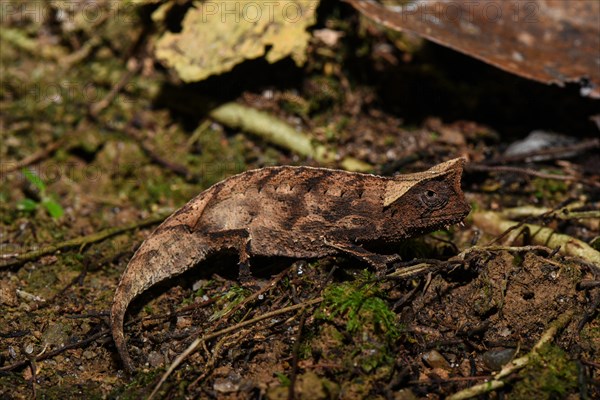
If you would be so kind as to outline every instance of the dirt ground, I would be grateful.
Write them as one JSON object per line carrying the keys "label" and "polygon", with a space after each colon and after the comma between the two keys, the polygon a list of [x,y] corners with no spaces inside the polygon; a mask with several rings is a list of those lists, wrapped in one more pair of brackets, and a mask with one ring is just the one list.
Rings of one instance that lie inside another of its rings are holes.
{"label": "dirt ground", "polygon": [[[312,40],[306,65],[300,69],[287,59],[272,65],[261,59],[245,62],[229,73],[186,85],[153,58],[154,24],[149,15],[158,6],[150,2],[128,8],[128,19],[103,18],[93,24],[66,23],[48,4],[32,3],[38,14],[13,13],[2,20],[0,108],[1,157],[0,211],[0,399],[147,398],[176,357],[201,336],[204,340],[160,386],[157,398],[280,399],[439,399],[488,381],[513,360],[526,361],[502,377],[500,388],[479,398],[536,399],[600,399],[600,266],[579,253],[568,252],[576,239],[600,251],[598,127],[590,120],[599,102],[580,97],[576,87],[551,87],[519,78],[430,43],[420,42],[410,51],[397,48],[399,37],[360,18],[348,5],[324,2],[316,26],[343,32],[343,40],[333,49]],[[385,278],[378,277],[366,265],[341,257],[314,260],[258,259],[251,262],[254,282],[240,284],[234,257],[221,256],[145,292],[129,309],[125,333],[137,371],[132,377],[125,373],[109,332],[109,308],[120,276],[136,248],[164,218],[207,187],[234,173],[270,165],[323,165],[259,137],[217,121],[207,113],[212,107],[231,101],[269,113],[335,150],[338,161],[350,157],[372,165],[372,172],[385,175],[414,172],[459,155],[470,158],[461,184],[473,211],[465,222],[385,250],[403,256]],[[507,157],[506,147],[537,129],[562,133],[574,139],[561,150],[531,158]],[[483,212],[505,213],[501,217],[530,224],[501,236],[504,229],[482,218]],[[538,242],[536,225],[568,236],[561,246]],[[183,5],[171,17],[175,27],[187,8]]]}

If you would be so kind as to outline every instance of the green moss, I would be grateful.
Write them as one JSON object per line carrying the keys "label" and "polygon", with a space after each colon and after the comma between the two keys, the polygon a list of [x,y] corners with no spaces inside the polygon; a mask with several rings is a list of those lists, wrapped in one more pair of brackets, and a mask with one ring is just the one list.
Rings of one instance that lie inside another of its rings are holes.
{"label": "green moss", "polygon": [[473,304],[473,311],[481,316],[485,315],[500,303],[501,305],[501,301],[496,301],[494,297],[496,291],[493,283],[484,272],[477,283],[480,289],[478,292],[478,296],[474,299]]}
{"label": "green moss", "polygon": [[396,316],[389,308],[386,302],[381,298],[382,292],[376,285],[369,281],[373,278],[368,272],[364,272],[356,282],[352,282],[333,285],[325,291],[323,303],[316,317],[331,323],[320,326],[319,334],[312,341],[314,351],[322,355],[324,359],[332,361],[350,370],[359,365],[363,371],[373,377],[378,376],[394,359],[391,349],[401,333],[401,329],[396,320]]}
{"label": "green moss", "polygon": [[524,259],[522,255],[518,253],[513,254],[513,258],[512,262],[513,266],[517,268],[521,268],[523,265]]}
{"label": "green moss", "polygon": [[225,178],[246,170],[246,163],[244,157],[245,151],[243,142],[237,136],[231,140],[226,140],[221,131],[200,126],[192,135],[195,139],[195,144],[200,150],[200,154],[190,159],[191,171],[194,175],[198,176],[200,185],[205,188],[210,186],[220,181]]}
{"label": "green moss", "polygon": [[281,386],[285,387],[289,387],[291,383],[291,381],[289,377],[283,373],[277,372],[275,372],[275,374]]}
{"label": "green moss", "polygon": [[[339,386],[335,383],[310,371],[297,375],[294,390],[296,398],[300,400],[320,400],[335,399],[339,398],[340,393]],[[267,391],[267,398],[273,400],[283,400],[289,398],[289,386],[291,382],[288,377],[277,372],[276,374],[280,382],[279,386],[270,387]]]}
{"label": "green moss", "polygon": [[383,334],[388,340],[395,340],[400,334],[396,322],[396,316],[388,307],[385,301],[380,298],[381,292],[375,285],[366,283],[372,278],[368,272],[363,272],[362,276],[355,282],[331,285],[325,293],[323,305],[319,314],[320,318],[331,320],[340,317],[346,320],[346,330],[353,334],[365,328]]}
{"label": "green moss", "polygon": [[92,400],[105,398],[102,392],[100,383],[92,382],[89,381],[74,385],[67,384],[54,386],[46,385],[40,385],[36,387],[36,398],[47,400],[60,400],[70,398],[83,398]]}
{"label": "green moss", "polygon": [[314,76],[306,83],[306,96],[310,99],[308,108],[310,112],[321,113],[327,110],[335,104],[340,103],[343,95],[340,83],[335,79],[324,76]]}
{"label": "green moss", "polygon": [[536,356],[532,357],[529,364],[519,374],[522,379],[514,385],[510,397],[512,399],[553,399],[564,398],[571,393],[575,393],[577,386],[577,381],[578,371],[576,363],[568,359],[566,353],[558,347],[551,344],[546,344],[540,350]]}
{"label": "green moss", "polygon": [[[147,397],[160,377],[165,372],[161,367],[156,369],[153,369],[147,372],[141,371],[135,374],[131,383],[124,387],[115,389],[107,398],[117,398],[123,400],[133,400]],[[171,383],[167,381],[163,386],[161,390],[167,390]],[[162,398],[159,391],[158,398]]]}
{"label": "green moss", "polygon": [[251,291],[247,289],[240,286],[232,286],[228,291],[224,292],[217,302],[215,304],[216,308],[214,314],[209,317],[209,321],[215,321],[219,319],[226,314],[240,303],[250,295]]}
{"label": "green moss", "polygon": [[561,180],[545,179],[539,178],[535,178],[531,183],[534,189],[534,193],[536,197],[540,200],[548,201],[550,199],[562,199],[563,195],[567,192],[568,186],[566,182]]}

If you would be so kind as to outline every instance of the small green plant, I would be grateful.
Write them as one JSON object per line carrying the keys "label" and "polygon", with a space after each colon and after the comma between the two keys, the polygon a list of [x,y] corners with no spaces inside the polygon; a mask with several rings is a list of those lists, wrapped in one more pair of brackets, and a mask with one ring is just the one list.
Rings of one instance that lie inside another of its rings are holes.
{"label": "small green plant", "polygon": [[285,387],[289,387],[291,383],[291,381],[289,377],[283,373],[279,372],[275,372],[275,374],[281,385]]}
{"label": "small green plant", "polygon": [[394,362],[393,350],[396,342],[402,335],[402,327],[398,324],[396,316],[383,298],[384,293],[372,275],[368,271],[364,271],[359,278],[354,281],[331,285],[324,293],[324,300],[316,316],[317,318],[333,322],[332,324],[323,324],[318,335],[311,342],[314,350],[322,355],[323,359],[328,359],[352,369],[359,364],[362,371],[371,375],[383,374]]}
{"label": "small green plant", "polygon": [[46,185],[36,173],[27,168],[23,168],[21,171],[24,176],[39,192],[40,201],[29,198],[26,198],[20,201],[17,205],[17,209],[27,212],[33,212],[41,205],[48,213],[52,218],[57,219],[61,217],[64,213],[62,206],[56,201],[52,195],[48,193]]}
{"label": "small green plant", "polygon": [[385,301],[379,297],[381,293],[377,287],[367,282],[371,278],[366,270],[356,282],[332,285],[325,293],[323,306],[319,315],[320,318],[332,320],[337,317],[346,319],[346,330],[350,333],[356,333],[362,329],[370,327],[382,333],[389,340],[393,340],[400,336],[400,332],[396,320],[396,316],[388,307]]}
{"label": "small green plant", "polygon": [[[532,182],[534,190],[534,195],[539,199],[546,199],[555,198],[559,195],[566,193],[567,189],[567,185],[565,181],[536,178]],[[548,172],[558,174],[561,172],[553,171]]]}
{"label": "small green plant", "polygon": [[248,290],[240,286],[233,286],[226,292],[224,292],[217,303],[217,306],[223,307],[214,312],[214,314],[209,317],[209,321],[215,321],[219,319],[230,311],[240,303],[248,296],[252,293]]}

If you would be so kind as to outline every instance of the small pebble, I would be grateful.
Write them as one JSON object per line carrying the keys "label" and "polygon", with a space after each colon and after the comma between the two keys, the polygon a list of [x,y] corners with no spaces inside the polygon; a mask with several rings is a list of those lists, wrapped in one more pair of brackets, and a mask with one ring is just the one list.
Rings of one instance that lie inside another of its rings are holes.
{"label": "small pebble", "polygon": [[496,349],[489,350],[484,353],[482,357],[484,363],[486,367],[493,371],[497,371],[499,370],[513,359],[516,353],[516,349],[512,348],[502,348]]}
{"label": "small pebble", "polygon": [[419,398],[409,389],[402,389],[394,393],[394,395],[393,399],[396,400],[416,400]]}
{"label": "small pebble", "polygon": [[446,359],[436,350],[432,350],[422,355],[423,360],[429,367],[433,368],[450,369],[450,365]]}
{"label": "small pebble", "polygon": [[159,353],[155,351],[153,351],[149,353],[148,358],[147,360],[150,365],[151,366],[155,368],[163,365],[164,361],[164,357]]}
{"label": "small pebble", "polygon": [[213,384],[213,388],[216,392],[225,393],[231,393],[238,392],[240,389],[241,376],[233,375],[226,378],[217,378]]}
{"label": "small pebble", "polygon": [[83,352],[83,357],[86,359],[92,359],[96,357],[96,353],[92,351],[88,350],[87,350]]}

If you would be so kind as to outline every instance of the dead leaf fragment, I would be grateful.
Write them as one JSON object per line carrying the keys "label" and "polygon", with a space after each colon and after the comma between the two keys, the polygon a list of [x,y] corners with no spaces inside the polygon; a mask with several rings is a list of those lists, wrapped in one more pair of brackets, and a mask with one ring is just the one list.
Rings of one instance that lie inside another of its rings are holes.
{"label": "dead leaf fragment", "polygon": [[441,45],[449,47],[519,76],[549,84],[563,85],[570,82],[580,83],[582,95],[600,99],[600,1],[536,0],[521,1],[517,0],[483,0],[479,1],[463,0],[448,1],[441,0],[386,1],[384,5],[371,0],[345,0],[367,17],[391,29],[415,33]]}
{"label": "dead leaf fragment", "polygon": [[183,22],[183,27],[180,33],[166,33],[159,39],[156,49],[156,57],[170,67],[174,68],[183,81],[189,82],[203,80],[209,76],[229,71],[236,65],[246,60],[265,56],[268,62],[273,63],[290,55],[297,65],[304,64],[306,57],[306,48],[311,35],[305,29],[315,23],[315,11],[319,3],[311,0],[286,0],[277,2],[267,1],[241,2],[211,2],[199,3],[187,12]]}
{"label": "dead leaf fragment", "polygon": [[330,47],[335,47],[338,43],[340,39],[344,36],[344,32],[325,28],[326,29],[318,29],[313,31],[313,35],[327,46]]}

